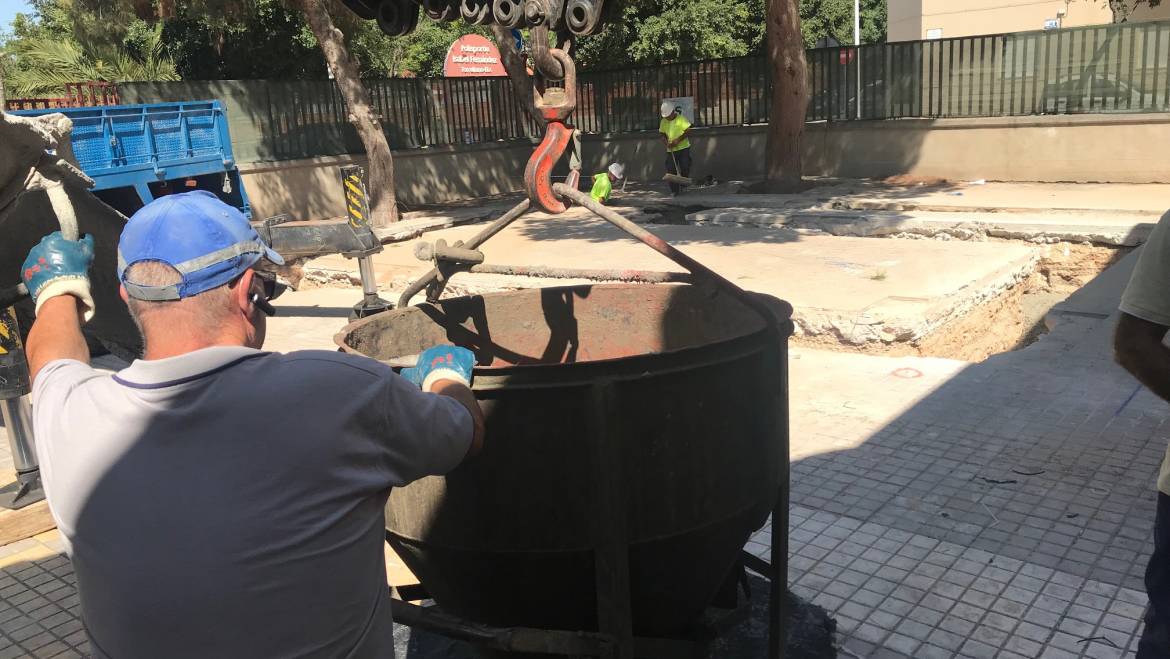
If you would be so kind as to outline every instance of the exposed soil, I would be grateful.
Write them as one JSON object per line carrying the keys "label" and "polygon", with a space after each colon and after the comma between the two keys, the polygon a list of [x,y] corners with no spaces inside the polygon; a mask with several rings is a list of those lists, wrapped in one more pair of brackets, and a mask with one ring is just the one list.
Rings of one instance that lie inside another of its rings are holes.
{"label": "exposed soil", "polygon": [[1036,267],[1027,279],[991,300],[975,307],[961,317],[953,320],[916,342],[856,346],[844,344],[830,336],[793,337],[793,344],[871,354],[931,356],[975,362],[981,361],[991,355],[1023,348],[1041,338],[1047,332],[1044,319],[1050,309],[1129,253],[1132,248],[1084,244],[1057,243],[1044,246]]}
{"label": "exposed soil", "polygon": [[926,338],[919,347],[919,354],[971,361],[980,361],[991,355],[1023,348],[1039,339],[1046,333],[1045,316],[1056,305],[1127,254],[1132,248],[1062,243],[1046,246],[1031,278],[997,298],[976,308],[962,318],[948,324]]}
{"label": "exposed soil", "polygon": [[892,186],[909,187],[940,187],[949,185],[950,183],[947,179],[934,176],[923,176],[898,175],[884,178],[881,182]]}

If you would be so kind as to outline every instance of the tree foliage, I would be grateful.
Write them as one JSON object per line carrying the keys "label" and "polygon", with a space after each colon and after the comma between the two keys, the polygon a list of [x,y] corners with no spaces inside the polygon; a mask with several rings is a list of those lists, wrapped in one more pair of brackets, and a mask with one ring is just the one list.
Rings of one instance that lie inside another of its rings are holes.
{"label": "tree foliage", "polygon": [[[763,53],[765,0],[689,0],[685,2],[673,2],[669,0],[629,0],[600,34],[579,39],[577,54],[578,62],[585,68],[614,68],[633,65],[649,65]],[[832,37],[845,45],[853,42],[853,0],[800,0],[802,34],[806,47],[812,47],[821,37]],[[886,29],[886,0],[861,0],[863,43],[884,42]]]}
{"label": "tree foliage", "polygon": [[175,16],[162,20],[170,50],[184,79],[320,79],[326,76],[326,67],[315,40],[299,12],[290,10],[277,0],[258,0],[253,3],[254,11],[237,17],[231,22],[223,21],[221,15],[186,3],[176,6]]}
{"label": "tree foliage", "polygon": [[179,80],[178,70],[167,52],[161,26],[152,26],[128,16],[121,16],[116,29],[101,30],[102,22],[116,22],[109,13],[79,11],[76,4],[59,0],[34,0],[34,15],[19,14],[13,24],[12,34],[2,46],[9,64],[6,68],[6,86],[15,96],[36,97],[64,94],[65,83],[88,81]]}
{"label": "tree foliage", "polygon": [[[149,26],[144,17],[163,26],[162,40],[176,73],[186,79],[322,79],[328,69],[302,14],[281,0],[33,0],[34,16],[23,16],[15,23],[12,44],[40,35],[76,44],[83,54],[99,55],[102,63],[113,60],[112,53],[120,49],[139,58],[144,54],[142,38]],[[598,69],[763,54],[765,0],[625,0],[601,33],[577,40],[575,56],[581,69]],[[386,77],[410,74],[422,77],[441,76],[443,60],[452,41],[465,34],[476,33],[491,36],[486,28],[457,22],[440,24],[422,17],[414,34],[398,38],[385,37],[373,22],[359,20],[343,8],[331,12],[345,36],[348,49],[360,64],[362,77]],[[852,43],[853,0],[800,0],[804,44],[810,47],[823,37],[831,37],[844,44]],[[869,43],[885,40],[885,0],[862,0],[863,41]]]}
{"label": "tree foliage", "polygon": [[419,77],[441,77],[444,62],[448,51],[453,42],[460,37],[467,34],[479,34],[492,40],[492,34],[486,27],[469,25],[461,21],[448,23],[431,21],[424,16],[420,18],[418,27],[414,33],[400,38],[382,37],[390,43],[397,44],[403,51],[400,68],[410,72]]}
{"label": "tree foliage", "polygon": [[[801,11],[802,33],[806,47],[812,48],[822,38],[831,37],[844,46],[854,42],[853,26],[853,0],[801,0]],[[887,13],[886,0],[861,0],[861,31],[862,43],[878,43],[886,41]]]}
{"label": "tree foliage", "polygon": [[[184,79],[319,79],[327,76],[327,68],[301,12],[291,9],[281,0],[250,0],[251,11],[243,12],[238,10],[231,20],[224,21],[216,0],[205,0],[195,3],[179,3],[173,17],[165,20],[167,40]],[[485,28],[461,23],[438,23],[422,18],[416,31],[408,36],[395,38],[385,36],[374,22],[359,20],[345,9],[335,7],[331,13],[346,39],[347,49],[359,63],[362,77],[439,76],[447,50],[455,39],[467,33],[489,34]]]}
{"label": "tree foliage", "polygon": [[578,63],[584,68],[612,68],[631,65],[643,65],[746,55],[761,52],[764,32],[764,0],[693,0],[686,2],[675,2],[668,0],[627,0],[601,33],[578,39],[576,55]]}
{"label": "tree foliage", "polygon": [[1151,8],[1157,7],[1161,4],[1162,0],[1106,0],[1106,4],[1111,10],[1114,23],[1120,23],[1127,22],[1129,18],[1138,7],[1145,6]]}

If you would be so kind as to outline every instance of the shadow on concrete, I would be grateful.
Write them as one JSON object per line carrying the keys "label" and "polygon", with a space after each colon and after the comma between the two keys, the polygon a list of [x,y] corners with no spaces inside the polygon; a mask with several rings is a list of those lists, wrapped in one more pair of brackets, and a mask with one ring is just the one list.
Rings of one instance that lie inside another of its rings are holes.
{"label": "shadow on concrete", "polygon": [[[291,317],[324,318],[334,317],[336,318],[347,319],[349,315],[353,311],[352,307],[333,307],[290,305],[286,306],[280,305],[278,301],[275,305],[278,316]],[[360,291],[355,291],[355,304],[361,297]]]}
{"label": "shadow on concrete", "polygon": [[0,568],[0,582],[5,584],[0,605],[4,610],[0,624],[0,654],[13,657],[89,657],[89,647],[77,609],[79,600],[69,560],[63,554],[50,557],[21,561]]}
{"label": "shadow on concrete", "polygon": [[[1166,405],[1147,392],[1136,390],[1130,377],[1112,365],[1108,347],[1110,319],[1073,314],[1062,320],[1051,335],[1022,351],[998,355],[963,368],[890,422],[879,425],[857,448],[822,453],[795,462],[792,471],[792,504],[857,520],[863,533],[895,530],[989,553],[992,567],[997,556],[1024,561],[1110,586],[1140,590],[1154,501],[1152,483],[1165,446]],[[889,583],[888,597],[919,601],[941,584],[907,585],[896,580],[896,573],[858,565],[848,569],[862,572],[872,587]],[[423,636],[409,635],[405,657],[459,656],[460,648],[437,638],[433,651]],[[109,489],[119,470],[139,470],[150,465],[132,451],[98,486]],[[836,426],[852,422],[846,415],[836,420],[832,411],[821,411],[816,421],[827,439],[838,438]],[[141,538],[141,528],[121,518],[103,520],[121,532]],[[893,364],[880,387],[896,387],[899,376]],[[801,583],[810,570],[797,570],[798,587],[812,589],[811,582]],[[166,507],[171,514],[182,507]]]}
{"label": "shadow on concrete", "polygon": [[[679,248],[689,245],[717,245],[731,247],[745,243],[779,244],[798,241],[801,237],[795,231],[780,229],[764,229],[753,227],[745,227],[721,231],[719,237],[714,237],[709,228],[688,225],[682,226],[647,223],[643,227]],[[637,240],[601,219],[590,215],[589,221],[579,220],[564,221],[554,218],[537,220],[515,225],[509,229],[535,240],[583,240],[596,243],[601,243],[620,239]]]}
{"label": "shadow on concrete", "polygon": [[[91,650],[84,632],[74,574],[70,560],[62,554],[48,558],[19,562],[0,569],[0,582],[5,583],[3,602],[6,610],[0,625],[0,652],[6,656],[43,657],[89,657]],[[403,625],[394,625],[395,656],[416,659],[483,659],[471,645]]]}
{"label": "shadow on concrete", "polygon": [[[988,553],[987,563],[994,568],[996,556],[1024,561],[1111,586],[1140,590],[1154,501],[1152,482],[1166,442],[1164,425],[1170,416],[1164,403],[1145,392],[1135,392],[1133,381],[1112,364],[1107,346],[1111,320],[1073,315],[1035,345],[963,368],[895,419],[876,428],[855,448],[810,456],[792,464],[792,505],[847,517],[862,524],[853,539],[891,529]],[[929,594],[940,595],[943,583],[900,583],[895,572],[857,564],[844,569],[863,572],[865,587],[885,591],[884,597],[916,603]],[[463,645],[400,627],[395,631],[405,657],[470,657]],[[817,432],[832,440],[837,428],[853,422],[825,411],[798,421],[796,442],[815,441]],[[828,579],[808,580],[811,564],[794,569],[795,592],[818,600]],[[758,621],[744,628],[745,640],[726,639],[736,647],[753,647],[760,641]],[[897,364],[891,363],[884,387],[897,387]],[[1087,550],[1089,538],[1102,535],[1095,552]],[[862,642],[850,641],[850,649],[868,655]],[[11,637],[16,624],[0,623],[0,630]],[[792,546],[797,556],[807,556],[799,543]],[[822,557],[845,547],[821,550]],[[1116,641],[1124,648],[1130,640],[1126,636]]]}

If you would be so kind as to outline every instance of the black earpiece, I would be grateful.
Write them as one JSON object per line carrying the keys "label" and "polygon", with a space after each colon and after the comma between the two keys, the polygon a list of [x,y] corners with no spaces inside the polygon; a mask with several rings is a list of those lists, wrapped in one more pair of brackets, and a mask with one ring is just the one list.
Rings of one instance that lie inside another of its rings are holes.
{"label": "black earpiece", "polygon": [[258,293],[253,293],[251,296],[252,303],[266,315],[273,318],[277,313],[275,308],[265,299]]}

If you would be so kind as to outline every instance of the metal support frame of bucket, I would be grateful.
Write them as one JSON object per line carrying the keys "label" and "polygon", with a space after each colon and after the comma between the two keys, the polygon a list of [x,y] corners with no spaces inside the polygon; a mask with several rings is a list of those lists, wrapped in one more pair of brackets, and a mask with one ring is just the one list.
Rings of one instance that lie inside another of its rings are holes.
{"label": "metal support frame of bucket", "polygon": [[[661,638],[634,636],[630,628],[628,566],[625,546],[609,542],[607,547],[594,549],[597,566],[599,632],[514,627],[502,628],[472,622],[446,613],[439,606],[423,606],[405,601],[429,598],[423,586],[391,587],[391,612],[395,622],[466,642],[481,648],[517,653],[529,653],[571,657],[596,657],[604,659],[652,658],[657,659],[702,659],[706,657],[710,642],[750,616],[750,601],[740,598],[735,609],[722,612],[684,638]],[[788,615],[785,606],[787,542],[774,542],[769,562],[745,551],[740,555],[743,567],[767,580],[769,584],[768,658],[779,659],[785,656],[786,630],[777,614]],[[772,520],[787,520],[787,497],[782,495],[773,511]],[[605,608],[616,603],[617,609]]]}

